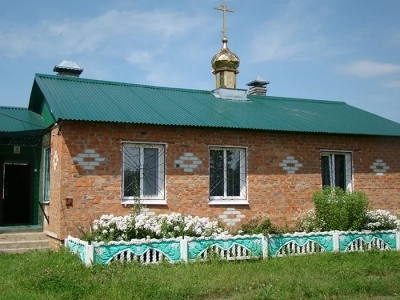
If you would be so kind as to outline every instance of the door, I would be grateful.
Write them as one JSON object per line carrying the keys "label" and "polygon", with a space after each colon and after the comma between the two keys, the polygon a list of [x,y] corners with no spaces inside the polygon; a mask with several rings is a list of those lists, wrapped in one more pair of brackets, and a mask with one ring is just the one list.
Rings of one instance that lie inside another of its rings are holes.
{"label": "door", "polygon": [[31,169],[29,164],[15,163],[4,163],[3,168],[2,207],[2,218],[1,222],[3,226],[12,225],[27,225],[31,223]]}

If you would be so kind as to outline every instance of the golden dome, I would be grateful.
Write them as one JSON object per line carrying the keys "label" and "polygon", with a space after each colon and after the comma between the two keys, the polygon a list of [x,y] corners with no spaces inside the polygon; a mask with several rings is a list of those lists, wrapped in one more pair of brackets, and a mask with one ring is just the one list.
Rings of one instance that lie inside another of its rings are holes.
{"label": "golden dome", "polygon": [[240,63],[240,59],[237,55],[230,51],[227,45],[228,40],[225,36],[222,40],[223,44],[222,48],[219,53],[218,53],[212,58],[211,62],[214,74],[220,71],[227,70],[235,72],[236,74],[239,73],[238,68]]}

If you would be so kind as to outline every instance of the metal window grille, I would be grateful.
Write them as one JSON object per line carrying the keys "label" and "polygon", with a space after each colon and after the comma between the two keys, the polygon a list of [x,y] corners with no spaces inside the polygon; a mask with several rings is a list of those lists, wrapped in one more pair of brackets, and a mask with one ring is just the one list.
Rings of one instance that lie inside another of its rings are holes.
{"label": "metal window grille", "polygon": [[246,153],[245,149],[225,148],[214,148],[210,150],[210,197],[216,199],[220,198],[221,199],[244,199],[246,196]]}
{"label": "metal window grille", "polygon": [[351,154],[349,153],[322,152],[321,155],[322,186],[340,187],[344,190],[352,190],[352,163]]}
{"label": "metal window grille", "polygon": [[123,178],[122,182],[123,190],[123,196],[125,200],[134,199],[164,199],[165,171],[165,164],[164,160],[165,152],[165,145],[137,144],[123,144]]}

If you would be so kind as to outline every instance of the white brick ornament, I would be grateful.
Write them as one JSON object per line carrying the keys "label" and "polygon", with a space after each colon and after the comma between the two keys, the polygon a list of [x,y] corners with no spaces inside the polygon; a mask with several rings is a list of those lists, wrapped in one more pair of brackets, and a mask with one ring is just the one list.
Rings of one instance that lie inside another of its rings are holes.
{"label": "white brick ornament", "polygon": [[53,169],[56,170],[57,168],[59,157],[58,159],[58,154],[57,150],[56,150],[53,157]]}
{"label": "white brick ornament", "polygon": [[146,207],[144,207],[141,209],[141,213],[145,215],[151,216],[155,216],[157,214],[154,212],[150,211],[150,209]]}
{"label": "white brick ornament", "polygon": [[100,166],[100,163],[105,162],[106,159],[104,157],[100,157],[100,155],[93,149],[86,149],[83,153],[79,153],[77,156],[73,157],[73,161],[86,170],[94,170],[96,166]]}
{"label": "white brick ornament", "polygon": [[245,217],[245,215],[235,208],[227,208],[226,211],[224,211],[222,215],[219,215],[219,219],[220,219],[228,225],[226,226],[234,226],[238,223],[242,221]]}
{"label": "white brick ornament", "polygon": [[287,172],[287,174],[295,174],[295,172],[299,170],[299,168],[303,166],[303,165],[296,160],[293,156],[288,156],[278,165],[281,166],[283,170]]}
{"label": "white brick ornament", "polygon": [[184,172],[193,172],[194,168],[195,169],[202,163],[201,160],[192,153],[184,153],[184,155],[179,158],[180,159],[174,161],[176,167],[179,167],[184,169]]}
{"label": "white brick ornament", "polygon": [[389,165],[388,167],[385,162],[384,163],[382,159],[376,159],[376,160],[370,167],[376,174],[381,176],[384,173],[389,169]]}

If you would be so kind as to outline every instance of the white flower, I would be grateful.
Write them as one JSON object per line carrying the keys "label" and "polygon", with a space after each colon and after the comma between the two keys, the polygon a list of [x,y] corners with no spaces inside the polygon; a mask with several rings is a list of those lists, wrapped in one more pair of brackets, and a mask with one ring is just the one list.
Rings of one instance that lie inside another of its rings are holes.
{"label": "white flower", "polygon": [[[119,240],[126,240],[129,232],[132,230],[145,230],[149,232],[153,232],[155,236],[160,236],[164,238],[170,238],[181,234],[182,227],[185,234],[193,233],[198,236],[212,236],[221,234],[223,235],[228,234],[218,227],[218,221],[210,221],[209,218],[201,218],[197,216],[193,217],[191,215],[185,216],[179,213],[173,213],[169,215],[165,214],[161,214],[157,216],[151,216],[143,214],[122,216],[106,215],[102,215],[99,219],[94,221],[92,227],[93,230],[100,230],[104,234],[115,232],[116,229],[121,235],[115,238]],[[172,232],[162,232],[162,227],[164,223],[170,228],[172,228]],[[94,240],[101,240],[101,236],[96,236]]]}
{"label": "white flower", "polygon": [[392,215],[389,211],[379,209],[375,211],[368,211],[367,214],[367,218],[370,222],[365,225],[367,229],[375,230],[390,229],[394,229],[399,228],[399,221],[396,216]]}

